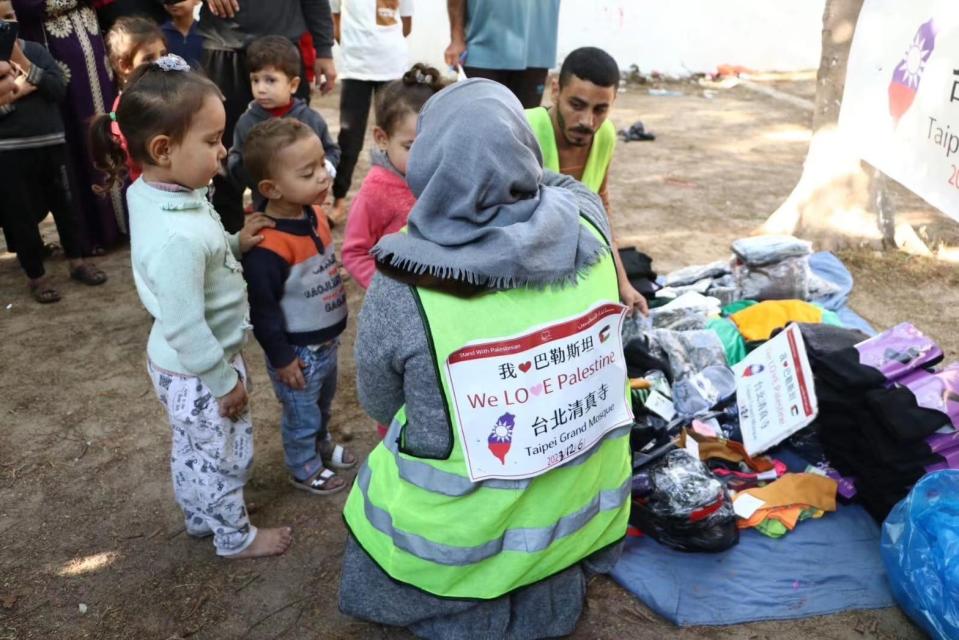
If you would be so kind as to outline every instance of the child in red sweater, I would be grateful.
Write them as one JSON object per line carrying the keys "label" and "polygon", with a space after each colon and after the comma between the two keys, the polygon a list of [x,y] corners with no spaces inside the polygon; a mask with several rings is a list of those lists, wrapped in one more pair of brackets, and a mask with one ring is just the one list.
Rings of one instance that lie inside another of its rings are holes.
{"label": "child in red sweater", "polygon": [[415,200],[405,180],[409,151],[415,138],[418,113],[427,100],[444,86],[438,70],[422,64],[416,64],[399,80],[393,81],[377,92],[375,106],[374,148],[372,152],[372,166],[364,180],[351,206],[342,247],[342,261],[348,272],[364,289],[368,288],[376,270],[374,259],[369,252],[383,236],[396,232],[404,227]]}

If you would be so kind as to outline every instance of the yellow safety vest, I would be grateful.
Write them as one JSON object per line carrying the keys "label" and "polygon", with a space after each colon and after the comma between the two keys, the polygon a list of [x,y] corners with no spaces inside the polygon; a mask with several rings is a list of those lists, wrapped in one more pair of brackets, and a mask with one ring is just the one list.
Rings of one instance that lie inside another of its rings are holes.
{"label": "yellow safety vest", "polygon": [[[399,411],[384,440],[376,446],[360,469],[345,506],[344,519],[357,542],[385,573],[394,579],[438,596],[465,599],[492,599],[544,579],[621,540],[625,534],[630,504],[631,468],[628,425],[610,431],[578,457],[530,479],[491,479],[472,482],[469,474],[446,365],[450,355],[475,342],[516,336],[565,318],[582,314],[603,302],[618,304],[618,287],[612,256],[608,254],[581,276],[576,286],[510,289],[464,298],[424,288],[415,288],[450,421],[452,447],[446,459],[426,459],[410,455],[405,448],[405,408]],[[596,236],[600,235],[588,222],[582,221]]]}
{"label": "yellow safety vest", "polygon": [[[616,132],[612,122],[607,119],[595,134],[581,180],[592,192],[599,193],[608,171],[616,143]],[[548,110],[542,106],[525,110],[527,119],[539,143],[545,168],[559,173],[559,159],[553,126]]]}

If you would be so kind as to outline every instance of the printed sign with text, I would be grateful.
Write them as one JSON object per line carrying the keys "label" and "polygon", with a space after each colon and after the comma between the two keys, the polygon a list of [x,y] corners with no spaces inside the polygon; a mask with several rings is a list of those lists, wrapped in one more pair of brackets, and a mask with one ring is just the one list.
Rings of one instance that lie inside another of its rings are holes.
{"label": "printed sign with text", "polygon": [[627,378],[621,331],[625,308],[620,304],[602,303],[582,314],[542,327],[519,336],[468,345],[450,355],[446,367],[461,440],[471,480],[532,478],[586,452],[611,430],[630,423],[633,418],[625,391]]}
{"label": "printed sign with text", "polygon": [[737,401],[744,447],[750,455],[756,455],[775,445],[812,422],[819,412],[812,375],[800,330],[794,325],[790,325],[778,335],[759,347],[733,368],[736,378]]}

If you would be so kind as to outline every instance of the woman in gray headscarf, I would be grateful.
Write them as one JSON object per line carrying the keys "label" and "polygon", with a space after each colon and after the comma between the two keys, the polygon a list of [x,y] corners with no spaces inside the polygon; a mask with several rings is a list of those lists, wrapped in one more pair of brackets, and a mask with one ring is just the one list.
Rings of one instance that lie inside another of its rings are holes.
{"label": "woman in gray headscarf", "polygon": [[[521,300],[542,301],[596,297],[596,304],[618,304],[618,289],[609,250],[609,225],[599,198],[576,180],[543,170],[539,148],[516,98],[500,84],[478,79],[458,83],[432,97],[422,111],[406,177],[417,200],[405,232],[384,237],[373,251],[379,265],[360,314],[355,354],[360,402],[371,417],[392,427],[360,471],[344,513],[350,534],[343,565],[339,607],[344,613],[383,624],[402,626],[425,638],[541,638],[571,634],[580,615],[589,575],[612,569],[625,533],[629,490],[628,426],[611,430],[579,459],[532,479],[470,482],[466,474],[450,473],[452,460],[463,461],[456,429],[452,425],[434,343],[438,328],[424,309],[421,291],[438,291],[468,302],[513,291],[536,292]],[[490,515],[511,491],[518,499],[495,522],[506,528],[479,546],[463,546],[450,531],[465,524],[443,518],[469,497],[474,500],[467,527],[496,529]],[[515,511],[548,509],[576,508],[539,540],[534,529],[509,529]],[[549,486],[563,487],[561,475],[593,498],[581,510],[569,491]],[[427,524],[421,531],[404,530],[401,508]],[[589,538],[577,552],[555,552],[575,536]],[[539,482],[538,506],[523,502],[521,496]],[[485,571],[479,564],[511,553],[494,572]],[[408,504],[428,489],[439,502]],[[454,575],[446,592],[429,576]],[[389,488],[403,484],[395,499],[384,496]],[[516,304],[502,309],[503,314],[524,313]],[[545,554],[517,569],[533,551]],[[454,320],[461,327],[474,321],[467,315]],[[502,589],[489,585],[503,577]],[[394,419],[402,406],[406,415]]]}

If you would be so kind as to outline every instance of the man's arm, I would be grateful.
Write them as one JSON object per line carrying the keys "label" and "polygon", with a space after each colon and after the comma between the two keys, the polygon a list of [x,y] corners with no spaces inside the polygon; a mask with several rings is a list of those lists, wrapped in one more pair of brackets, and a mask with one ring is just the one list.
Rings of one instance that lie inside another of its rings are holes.
{"label": "man's arm", "polygon": [[622,303],[631,309],[637,309],[644,315],[648,315],[648,305],[644,296],[633,287],[629,280],[620,256],[618,243],[615,236],[614,226],[610,215],[611,211],[607,187],[608,175],[607,171],[598,193],[602,201],[607,214],[607,218],[609,222],[611,242],[619,287],[620,297]]}
{"label": "man's arm", "polygon": [[332,49],[334,42],[334,23],[330,4],[330,0],[301,0],[302,11],[309,31],[312,37],[317,56],[314,69],[316,76],[316,82],[324,96],[333,90],[337,73],[332,57]]}
{"label": "man's arm", "polygon": [[466,0],[447,0],[447,7],[450,26],[450,43],[446,50],[444,55],[446,64],[452,69],[456,69],[460,64],[460,58],[466,49],[466,35],[465,30],[466,8]]}

